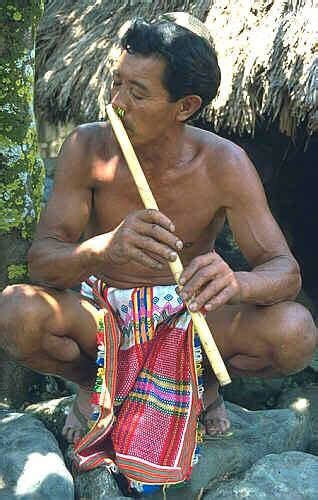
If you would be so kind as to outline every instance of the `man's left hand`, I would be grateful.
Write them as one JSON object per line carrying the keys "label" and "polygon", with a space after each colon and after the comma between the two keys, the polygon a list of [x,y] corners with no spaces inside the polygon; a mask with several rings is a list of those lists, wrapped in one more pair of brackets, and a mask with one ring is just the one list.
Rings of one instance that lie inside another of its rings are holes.
{"label": "man's left hand", "polygon": [[207,312],[215,310],[228,303],[238,303],[240,300],[240,287],[235,274],[225,261],[214,251],[194,258],[181,274],[179,282],[183,287],[180,293],[181,298],[189,305],[189,309],[194,312],[201,310],[202,308]]}

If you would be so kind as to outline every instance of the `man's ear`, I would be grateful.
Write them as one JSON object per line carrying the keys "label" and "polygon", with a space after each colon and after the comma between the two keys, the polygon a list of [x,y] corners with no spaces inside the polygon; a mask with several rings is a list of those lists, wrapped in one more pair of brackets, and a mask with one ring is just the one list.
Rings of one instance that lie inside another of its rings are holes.
{"label": "man's ear", "polygon": [[178,100],[178,104],[177,113],[176,117],[178,121],[183,122],[190,118],[193,114],[199,110],[202,104],[202,100],[200,96],[196,95],[188,95]]}

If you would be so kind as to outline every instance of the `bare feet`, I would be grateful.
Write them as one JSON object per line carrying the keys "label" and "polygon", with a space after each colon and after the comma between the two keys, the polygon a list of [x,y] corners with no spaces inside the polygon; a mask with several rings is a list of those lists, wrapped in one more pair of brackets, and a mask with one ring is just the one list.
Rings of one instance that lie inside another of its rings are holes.
{"label": "bare feet", "polygon": [[224,403],[222,396],[218,395],[216,399],[211,403],[207,406],[202,415],[203,419],[203,423],[205,427],[206,433],[210,436],[219,436],[226,433],[230,427],[230,423]]}
{"label": "bare feet", "polygon": [[80,388],[77,395],[66,419],[62,432],[63,435],[68,442],[72,444],[76,443],[78,440],[84,436],[87,430],[88,424],[88,420],[90,420],[92,412],[92,405],[90,401],[91,400],[92,392]]}
{"label": "bare feet", "polygon": [[205,428],[206,434],[213,437],[220,436],[228,431],[231,425],[227,413],[222,396],[218,392],[219,385],[210,381],[211,380],[206,380],[205,388],[204,393],[204,403],[205,409],[202,414],[201,420]]}

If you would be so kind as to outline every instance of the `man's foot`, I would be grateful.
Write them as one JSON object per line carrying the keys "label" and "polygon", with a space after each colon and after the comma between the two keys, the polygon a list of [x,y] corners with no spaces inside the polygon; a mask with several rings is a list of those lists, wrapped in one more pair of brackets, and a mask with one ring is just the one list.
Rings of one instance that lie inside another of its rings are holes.
{"label": "man's foot", "polygon": [[230,420],[229,420],[222,396],[218,394],[217,398],[206,406],[206,408],[202,414],[202,422],[205,427],[207,435],[214,437],[219,436],[225,434],[229,430],[230,426]]}
{"label": "man's foot", "polygon": [[74,444],[80,439],[84,436],[87,431],[88,423],[91,417],[92,411],[92,405],[90,401],[91,400],[92,392],[80,388],[67,417],[64,426],[62,430],[62,434],[65,438],[70,444]]}

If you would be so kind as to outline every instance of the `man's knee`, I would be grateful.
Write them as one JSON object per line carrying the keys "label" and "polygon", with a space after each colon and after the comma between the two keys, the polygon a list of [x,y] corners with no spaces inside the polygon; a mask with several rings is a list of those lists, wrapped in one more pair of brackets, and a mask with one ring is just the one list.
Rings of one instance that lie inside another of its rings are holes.
{"label": "man's knee", "polygon": [[43,326],[46,320],[50,315],[50,310],[36,288],[26,284],[9,286],[2,291],[0,298],[0,345],[5,352],[13,359],[17,361],[23,361],[33,354],[31,353],[36,350],[39,343],[39,337],[43,331]]}
{"label": "man's knee", "polygon": [[274,316],[276,320],[276,335],[272,337],[274,344],[274,349],[273,356],[280,374],[288,374],[297,372],[308,366],[311,360],[317,344],[317,330],[310,312],[301,304],[290,302],[275,305],[276,310]]}

